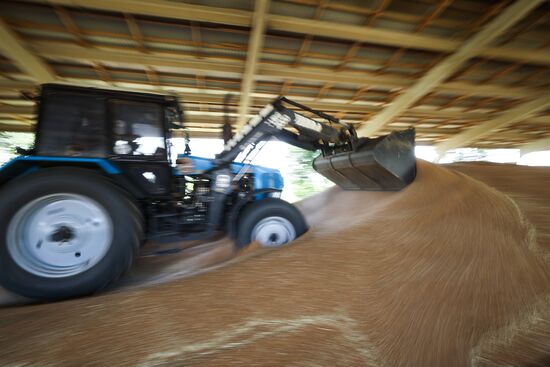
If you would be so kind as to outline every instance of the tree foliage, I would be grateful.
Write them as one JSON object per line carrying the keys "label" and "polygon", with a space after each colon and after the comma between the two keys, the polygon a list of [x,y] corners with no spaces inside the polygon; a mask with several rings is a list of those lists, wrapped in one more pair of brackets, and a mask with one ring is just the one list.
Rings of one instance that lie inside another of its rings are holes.
{"label": "tree foliage", "polygon": [[0,130],[0,147],[2,147],[7,146],[8,142],[8,137],[6,132],[1,132]]}
{"label": "tree foliage", "polygon": [[32,146],[34,142],[34,135],[29,133],[20,133],[4,132],[0,132],[0,164],[2,164],[8,160],[15,155],[15,151],[16,147],[20,147],[26,149]]}
{"label": "tree foliage", "polygon": [[308,151],[293,147],[289,147],[289,157],[288,157],[290,172],[290,187],[296,199],[302,199],[324,190],[332,185],[332,183],[316,172],[312,167],[312,161],[320,154],[317,152]]}

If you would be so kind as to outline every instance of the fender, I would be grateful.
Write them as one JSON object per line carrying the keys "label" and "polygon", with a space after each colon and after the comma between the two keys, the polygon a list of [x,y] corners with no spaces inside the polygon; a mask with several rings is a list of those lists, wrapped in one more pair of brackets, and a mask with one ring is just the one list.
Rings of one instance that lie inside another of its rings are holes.
{"label": "fender", "polygon": [[231,209],[228,213],[225,225],[226,225],[226,232],[229,234],[230,238],[235,238],[238,221],[239,213],[249,204],[255,201],[263,199],[269,197],[270,194],[279,194],[283,191],[280,189],[274,189],[269,188],[265,189],[254,190],[249,196],[243,198],[239,198],[233,205]]}
{"label": "fender", "polygon": [[120,169],[112,162],[106,159],[98,158],[63,157],[33,156],[20,156],[12,160],[0,167],[0,186],[15,178],[28,173],[33,172],[41,168],[68,166],[98,169],[108,175],[117,175],[121,173]]}

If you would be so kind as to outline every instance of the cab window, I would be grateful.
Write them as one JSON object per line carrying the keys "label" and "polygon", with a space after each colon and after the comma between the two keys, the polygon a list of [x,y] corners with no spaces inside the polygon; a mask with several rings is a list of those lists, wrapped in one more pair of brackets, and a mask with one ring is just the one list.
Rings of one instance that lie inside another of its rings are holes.
{"label": "cab window", "polygon": [[162,106],[158,104],[135,102],[120,100],[111,100],[110,105],[113,133],[113,153],[117,155],[128,156],[133,156],[166,157],[166,150],[163,123],[163,115]]}

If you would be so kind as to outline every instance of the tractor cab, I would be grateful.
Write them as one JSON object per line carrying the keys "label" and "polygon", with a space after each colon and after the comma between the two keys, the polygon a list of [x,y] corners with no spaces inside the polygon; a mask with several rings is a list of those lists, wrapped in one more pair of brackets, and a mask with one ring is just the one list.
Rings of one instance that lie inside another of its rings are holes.
{"label": "tractor cab", "polygon": [[39,120],[35,149],[37,155],[50,156],[111,158],[119,157],[123,159],[149,161],[167,161],[168,147],[166,143],[168,127],[178,115],[179,107],[176,98],[152,94],[126,92],[75,87],[62,85],[43,85],[40,99]]}
{"label": "tractor cab", "polygon": [[156,197],[169,196],[171,189],[171,171],[169,159],[169,128],[180,119],[179,106],[176,98],[161,95],[86,88],[62,85],[51,84],[42,86],[34,155],[42,157],[65,157],[67,162],[78,162],[78,158],[94,158],[111,161],[122,171],[123,179],[129,182],[134,193],[141,197],[155,196]]}

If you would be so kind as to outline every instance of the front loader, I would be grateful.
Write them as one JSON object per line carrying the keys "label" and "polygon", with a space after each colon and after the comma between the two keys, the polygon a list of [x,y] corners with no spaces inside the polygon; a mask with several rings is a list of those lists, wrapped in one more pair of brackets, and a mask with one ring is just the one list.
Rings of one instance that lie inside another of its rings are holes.
{"label": "front loader", "polygon": [[[223,152],[217,157],[220,162],[232,161],[249,145],[255,146],[259,141],[275,138],[303,149],[321,152],[312,164],[316,171],[344,189],[349,190],[393,191],[402,189],[413,181],[416,175],[416,161],[414,153],[415,137],[414,128],[371,139],[367,138],[358,138],[354,128],[323,112],[317,111],[282,96],[265,107],[231,140],[226,145]],[[302,113],[294,111],[288,107],[293,107]],[[311,117],[306,117],[303,113],[308,113]]]}
{"label": "front loader", "polygon": [[213,159],[192,156],[188,148],[173,161],[171,153],[172,131],[184,128],[182,111],[176,98],[161,95],[50,84],[42,86],[38,107],[38,118],[35,146],[0,168],[0,283],[8,289],[28,297],[51,300],[87,295],[98,291],[119,277],[128,269],[145,241],[166,242],[206,239],[222,234],[230,236],[239,249],[254,241],[264,246],[279,246],[295,239],[307,230],[306,221],[296,207],[278,198],[284,186],[281,174],[276,170],[250,164],[250,156],[269,140],[277,139],[301,148],[321,152],[312,164],[315,170],[346,190],[400,190],[413,181],[416,173],[414,153],[414,129],[372,139],[358,138],[353,128],[328,115],[282,97],[267,105],[233,137],[227,140],[223,150]]}

